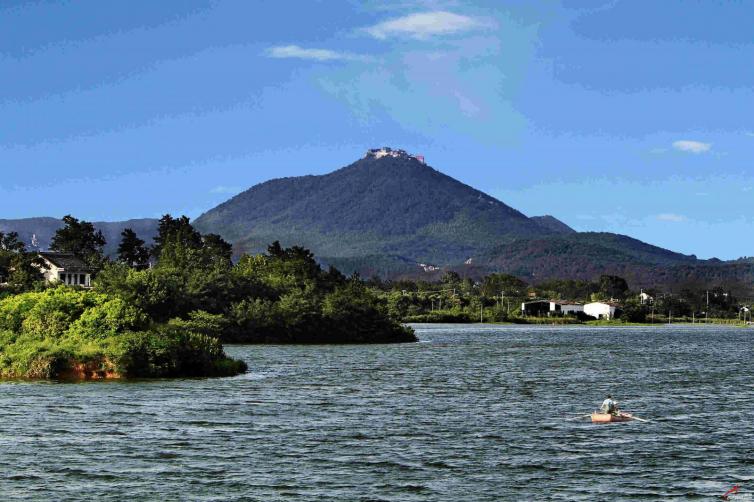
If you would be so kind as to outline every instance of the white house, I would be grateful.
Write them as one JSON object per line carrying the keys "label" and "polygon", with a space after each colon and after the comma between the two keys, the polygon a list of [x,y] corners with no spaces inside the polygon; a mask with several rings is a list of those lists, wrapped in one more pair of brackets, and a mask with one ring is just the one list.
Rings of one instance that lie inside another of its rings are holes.
{"label": "white house", "polygon": [[654,298],[648,294],[642,291],[639,296],[641,305],[647,304],[651,304],[654,302]]}
{"label": "white house", "polygon": [[550,316],[555,315],[575,315],[579,312],[583,312],[584,306],[578,303],[569,301],[549,300],[534,300],[536,301],[525,302],[521,304],[521,311],[523,316],[541,316],[546,315]]}
{"label": "white house", "polygon": [[616,315],[616,311],[621,307],[619,305],[611,302],[592,302],[584,305],[583,310],[585,314],[600,319],[614,319]]}
{"label": "white house", "polygon": [[76,285],[87,288],[91,286],[91,277],[94,270],[83,261],[74,255],[69,253],[45,252],[40,252],[39,256],[43,261],[43,265],[40,267],[47,283],[61,283],[69,285]]}
{"label": "white house", "polygon": [[575,302],[560,301],[554,300],[550,300],[550,313],[560,313],[564,315],[575,315],[579,312],[584,312],[584,305],[579,304]]}

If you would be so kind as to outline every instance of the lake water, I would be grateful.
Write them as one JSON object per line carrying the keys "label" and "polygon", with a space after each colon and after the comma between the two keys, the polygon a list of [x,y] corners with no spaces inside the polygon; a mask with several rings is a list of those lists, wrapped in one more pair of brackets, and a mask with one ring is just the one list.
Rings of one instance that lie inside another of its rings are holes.
{"label": "lake water", "polygon": [[[754,329],[677,327],[626,328],[418,325],[419,344],[385,346],[230,346],[226,351],[249,362],[250,372],[236,378],[134,382],[53,383],[7,382],[0,384],[0,490],[1,500],[395,500],[708,500],[741,483],[741,493],[730,500],[752,500],[754,485]],[[625,409],[653,422],[594,425],[587,419],[565,420],[597,408],[607,392],[613,394]]]}

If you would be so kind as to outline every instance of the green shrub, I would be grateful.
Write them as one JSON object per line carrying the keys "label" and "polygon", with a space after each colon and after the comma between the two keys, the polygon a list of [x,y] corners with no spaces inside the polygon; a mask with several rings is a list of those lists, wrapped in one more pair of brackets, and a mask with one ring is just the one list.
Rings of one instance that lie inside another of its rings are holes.
{"label": "green shrub", "polygon": [[0,376],[7,377],[47,378],[69,376],[79,377],[115,375],[134,377],[203,376],[236,374],[247,370],[244,363],[227,358],[218,339],[213,336],[222,331],[225,322],[222,317],[200,312],[191,313],[188,320],[175,320],[170,323],[149,328],[149,319],[138,307],[131,305],[124,299],[90,291],[61,286],[38,293],[25,293],[0,300]]}

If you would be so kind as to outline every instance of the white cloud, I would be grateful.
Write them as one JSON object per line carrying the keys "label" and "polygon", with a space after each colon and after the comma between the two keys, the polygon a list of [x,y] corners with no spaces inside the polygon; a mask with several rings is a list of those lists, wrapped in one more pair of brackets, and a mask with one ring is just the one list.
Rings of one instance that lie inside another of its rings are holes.
{"label": "white cloud", "polygon": [[712,143],[705,143],[697,141],[685,140],[681,140],[673,142],[673,147],[677,150],[691,153],[695,154],[699,154],[707,152],[711,150]]}
{"label": "white cloud", "polygon": [[445,35],[473,30],[481,27],[485,24],[477,19],[445,11],[435,11],[412,14],[382,22],[366,29],[369,34],[378,39],[385,39],[391,36],[407,36],[422,39],[437,35]]}
{"label": "white cloud", "polygon": [[673,222],[683,222],[687,220],[685,216],[672,213],[664,213],[656,215],[656,219],[660,221]]}
{"label": "white cloud", "polygon": [[754,137],[754,132],[749,131],[748,130],[745,134],[750,137]]}
{"label": "white cloud", "polygon": [[304,48],[297,45],[288,45],[284,46],[277,46],[267,49],[266,56],[274,58],[293,58],[319,61],[352,60],[361,59],[360,56],[348,53],[332,51],[333,50],[310,48]]}

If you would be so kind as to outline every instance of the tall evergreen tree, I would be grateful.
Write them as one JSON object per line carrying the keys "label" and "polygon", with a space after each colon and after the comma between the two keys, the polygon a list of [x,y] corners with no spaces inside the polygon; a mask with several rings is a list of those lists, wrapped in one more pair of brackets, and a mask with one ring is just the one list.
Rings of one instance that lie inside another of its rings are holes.
{"label": "tall evergreen tree", "polygon": [[232,245],[216,234],[207,234],[202,236],[205,259],[210,262],[217,262],[229,265],[231,264],[232,252]]}
{"label": "tall evergreen tree", "polygon": [[10,288],[16,292],[21,292],[33,289],[36,284],[43,280],[42,272],[45,263],[37,257],[35,253],[27,253],[25,244],[19,240],[17,232],[11,232],[7,234],[0,232],[0,283],[7,283]]}
{"label": "tall evergreen tree", "polygon": [[136,233],[130,228],[125,228],[121,234],[122,238],[118,248],[118,260],[134,268],[143,268],[148,264],[150,253],[146,247],[144,241],[138,237]]}
{"label": "tall evergreen tree", "polygon": [[177,218],[173,218],[170,214],[166,214],[159,220],[158,233],[154,240],[154,244],[151,251],[153,257],[159,260],[162,250],[169,241],[182,248],[198,249],[202,247],[202,238],[200,233],[195,230],[191,225],[188,217],[184,216]]}
{"label": "tall evergreen tree", "polygon": [[51,242],[50,249],[54,251],[71,253],[84,261],[89,265],[93,267],[100,267],[104,261],[103,248],[106,242],[102,232],[95,229],[92,223],[75,218],[67,214],[63,219],[64,227],[57,230]]}
{"label": "tall evergreen tree", "polygon": [[17,232],[12,232],[5,234],[2,232],[0,232],[0,250],[11,252],[25,252],[25,244],[19,240]]}

